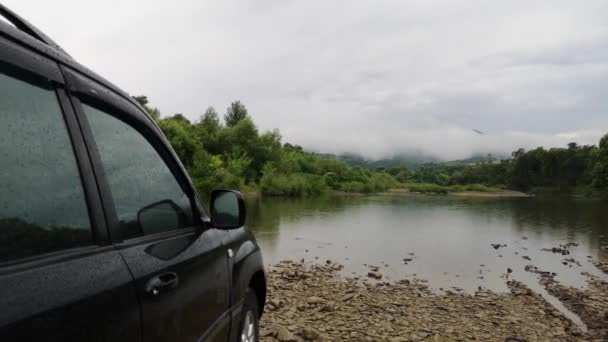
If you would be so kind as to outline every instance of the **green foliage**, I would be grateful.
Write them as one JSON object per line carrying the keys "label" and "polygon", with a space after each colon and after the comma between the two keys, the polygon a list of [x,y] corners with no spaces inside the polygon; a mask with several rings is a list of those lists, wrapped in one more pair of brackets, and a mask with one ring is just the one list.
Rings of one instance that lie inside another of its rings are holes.
{"label": "green foliage", "polygon": [[422,193],[427,193],[448,194],[448,187],[436,184],[430,183],[407,183],[402,186],[407,189],[411,192]]}
{"label": "green foliage", "polygon": [[601,138],[599,145],[599,148],[592,157],[594,163],[592,173],[592,185],[593,189],[600,193],[603,197],[608,197],[608,133]]}
{"label": "green foliage", "polygon": [[201,127],[210,133],[214,133],[218,132],[221,127],[221,123],[220,123],[218,114],[214,107],[211,106],[206,109],[205,113],[201,116],[200,123]]}
{"label": "green foliage", "polygon": [[174,117],[163,119],[158,121],[159,126],[167,138],[171,143],[175,151],[179,156],[181,161],[186,168],[189,169],[194,165],[195,156],[200,148],[200,142],[192,131],[189,122]]}
{"label": "green foliage", "polygon": [[149,103],[147,96],[141,95],[139,96],[133,96],[133,97],[151,116],[154,120],[156,120],[160,119],[160,111],[156,108],[150,107],[146,105]]}
{"label": "green foliage", "polygon": [[[471,164],[449,163],[436,163],[424,164],[413,170],[408,180],[415,183],[425,183],[420,192],[434,192],[440,188],[426,187],[429,183],[446,187],[476,184],[497,188],[508,188],[526,191],[542,188],[547,189],[554,189],[564,192],[579,192],[583,189],[588,189],[592,192],[606,194],[608,187],[608,147],[604,149],[593,146],[581,146],[575,143],[569,143],[567,148],[557,148],[545,149],[541,147],[528,151],[521,149],[513,152],[511,159],[499,161],[488,159],[488,161]],[[608,145],[608,137],[603,142]],[[481,190],[470,189],[470,191],[485,191]]]}
{"label": "green foliage", "polygon": [[288,174],[280,173],[269,165],[269,166],[264,169],[263,175],[260,181],[260,186],[262,193],[270,195],[295,196],[299,196],[318,195],[324,193],[329,189],[325,181],[322,176],[304,173],[294,173]]}
{"label": "green foliage", "polygon": [[599,145],[598,143],[599,148],[605,151],[608,150],[608,134],[605,134],[600,140]]}
{"label": "green foliage", "polygon": [[480,184],[471,184],[467,185],[464,185],[464,191],[469,191],[486,192],[490,192],[497,191],[498,189],[490,187]]}
{"label": "green foliage", "polygon": [[402,167],[393,167],[386,169],[386,172],[394,177],[398,182],[405,183],[409,181],[413,177],[413,173],[406,167],[404,166],[400,166]]}
{"label": "green foliage", "polygon": [[305,152],[300,146],[282,142],[282,137],[278,131],[259,132],[241,101],[232,102],[224,117],[226,125],[222,125],[214,108],[210,106],[197,122],[190,122],[184,115],[179,114],[161,119],[157,109],[150,107],[146,96],[136,96],[136,100],[153,116],[187,169],[197,187],[203,193],[217,187],[244,189],[258,189],[270,195],[304,196],[321,194],[330,190],[363,193],[381,192],[394,187],[408,188],[411,192],[434,193],[444,193],[466,191],[493,191],[499,188],[510,188],[527,191],[533,188],[552,188],[569,191],[598,193],[608,197],[608,134],[600,139],[599,146],[581,146],[571,142],[567,148],[552,148],[547,150],[541,147],[528,151],[520,149],[512,153],[512,159],[499,161],[490,156],[454,162],[422,164],[411,170],[404,166],[393,166],[371,170],[365,162],[359,166],[352,166],[330,155],[321,155]]}
{"label": "green foliage", "polygon": [[451,184],[486,184],[491,186],[504,187],[511,184],[512,166],[510,161],[505,160],[505,161],[462,166],[454,171],[449,182]]}
{"label": "green foliage", "polygon": [[227,127],[233,127],[242,120],[246,118],[248,114],[248,112],[246,108],[239,100],[232,102],[228,108],[224,118]]}
{"label": "green foliage", "polygon": [[442,194],[462,192],[468,191],[483,192],[490,192],[497,191],[498,189],[490,187],[480,184],[456,185],[444,186],[436,184],[428,183],[408,183],[400,185],[407,189],[411,192],[420,193],[431,193]]}
{"label": "green foliage", "polygon": [[377,192],[384,191],[390,188],[396,187],[399,183],[395,179],[394,177],[387,173],[383,172],[377,172],[372,174],[370,178],[368,183],[371,188],[369,192]]}
{"label": "green foliage", "polygon": [[[253,190],[257,188],[267,195],[300,196],[318,195],[333,190],[356,192],[379,192],[398,185],[393,175],[380,171],[374,172],[362,167],[351,167],[342,161],[305,152],[300,146],[283,143],[280,133],[276,130],[261,133],[248,115],[245,106],[238,101],[234,101],[230,106],[225,117],[226,125],[222,125],[214,108],[210,106],[197,122],[192,123],[181,114],[157,120],[158,124],[170,142],[201,193],[220,187]],[[406,169],[399,169],[399,175],[403,180],[410,176]],[[148,100],[144,95],[137,98],[147,108]]]}
{"label": "green foliage", "polygon": [[568,148],[552,148],[548,150],[541,147],[531,150],[527,152],[521,149],[513,153],[512,166],[512,174],[511,183],[512,187],[526,191],[533,187],[551,187],[566,190],[581,186],[589,185],[594,177],[591,171],[594,167],[595,161],[593,156],[597,154],[597,147],[593,146],[581,146],[571,143]]}

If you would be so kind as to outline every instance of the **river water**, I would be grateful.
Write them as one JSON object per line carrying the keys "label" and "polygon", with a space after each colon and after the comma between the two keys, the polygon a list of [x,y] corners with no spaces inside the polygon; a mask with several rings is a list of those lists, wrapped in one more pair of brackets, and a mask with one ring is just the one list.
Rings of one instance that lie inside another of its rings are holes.
{"label": "river water", "polygon": [[[303,198],[299,199],[264,197],[247,199],[248,226],[255,234],[262,248],[266,264],[272,264],[285,259],[318,262],[329,260],[345,265],[342,274],[365,277],[369,265],[379,266],[384,280],[424,279],[432,289],[473,292],[480,287],[500,292],[508,291],[506,284],[507,278],[521,281],[536,291],[543,291],[538,282],[538,275],[525,270],[526,265],[536,266],[539,270],[557,273],[556,280],[566,286],[585,287],[587,278],[586,273],[608,280],[607,276],[593,265],[592,260],[606,260],[608,256],[608,202],[567,198],[483,198],[446,195],[377,195],[379,196]],[[568,256],[544,250],[570,243]],[[496,249],[492,244],[500,244]]]}

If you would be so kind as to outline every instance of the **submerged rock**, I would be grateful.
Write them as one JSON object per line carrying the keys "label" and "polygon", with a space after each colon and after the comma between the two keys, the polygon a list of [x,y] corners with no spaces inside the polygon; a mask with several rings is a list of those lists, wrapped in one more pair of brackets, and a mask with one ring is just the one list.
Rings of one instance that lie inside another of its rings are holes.
{"label": "submerged rock", "polygon": [[378,280],[382,278],[382,274],[378,272],[374,271],[371,271],[367,273],[368,277],[373,278]]}

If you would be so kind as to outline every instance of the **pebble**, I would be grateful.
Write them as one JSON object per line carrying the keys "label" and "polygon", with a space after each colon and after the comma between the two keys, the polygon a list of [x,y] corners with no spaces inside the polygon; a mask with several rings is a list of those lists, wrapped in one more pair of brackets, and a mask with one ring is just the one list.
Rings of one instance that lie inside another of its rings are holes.
{"label": "pebble", "polygon": [[[268,288],[267,309],[271,306],[276,309],[265,311],[260,324],[261,342],[350,341],[379,341],[383,342],[424,341],[600,341],[608,336],[607,317],[608,299],[608,284],[599,282],[582,296],[577,289],[564,288],[554,284],[550,291],[581,317],[589,326],[589,332],[583,332],[541,297],[519,282],[512,280],[506,283],[511,293],[500,294],[481,288],[473,295],[448,290],[440,293],[433,293],[422,280],[417,279],[372,283],[338,275],[335,262],[328,266],[324,264],[279,263],[267,275]],[[554,277],[550,272],[538,273],[551,284]],[[526,270],[540,272],[531,265]],[[584,307],[577,312],[573,309],[578,306]],[[283,275],[292,274],[288,279]]]}

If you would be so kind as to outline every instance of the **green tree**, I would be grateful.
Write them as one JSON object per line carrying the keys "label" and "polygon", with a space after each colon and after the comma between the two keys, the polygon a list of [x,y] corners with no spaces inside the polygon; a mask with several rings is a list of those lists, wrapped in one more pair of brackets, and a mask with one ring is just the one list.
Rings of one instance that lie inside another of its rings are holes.
{"label": "green tree", "polygon": [[184,116],[184,115],[180,113],[176,113],[171,117],[169,118],[171,119],[179,121],[187,125],[191,125],[191,123],[189,119]]}
{"label": "green tree", "polygon": [[180,158],[181,162],[190,171],[195,163],[196,155],[202,150],[200,142],[193,133],[191,129],[191,125],[187,122],[178,117],[162,119],[158,122],[159,126],[169,141],[170,141],[173,148]]}
{"label": "green tree", "polygon": [[147,97],[148,96],[142,95],[138,96],[133,96],[133,97],[148,113],[154,120],[158,121],[160,118],[160,111],[156,108],[155,108],[148,106],[149,101]]}
{"label": "green tree", "polygon": [[248,112],[245,106],[238,100],[232,102],[228,108],[224,117],[225,122],[227,127],[233,127],[248,116]]}
{"label": "green tree", "polygon": [[210,133],[214,133],[218,131],[221,126],[218,114],[214,107],[210,105],[206,110],[204,114],[201,117],[199,124],[206,130]]}
{"label": "green tree", "polygon": [[223,128],[221,124],[217,113],[214,107],[209,107],[201,117],[199,121],[195,126],[194,129],[198,138],[201,143],[203,148],[213,155],[221,155],[225,149],[222,145],[220,139],[220,133]]}
{"label": "green tree", "polygon": [[605,134],[600,140],[598,145],[600,149],[604,151],[608,151],[608,134]]}
{"label": "green tree", "polygon": [[596,159],[595,166],[593,170],[593,182],[592,184],[595,190],[599,191],[603,195],[608,197],[608,133],[601,138],[599,145],[599,150],[597,154]]}
{"label": "green tree", "polygon": [[527,151],[520,149],[512,153],[512,158],[500,161],[490,156],[474,163],[462,163],[456,162],[424,164],[411,169],[399,165],[373,170],[373,163],[355,163],[349,158],[349,164],[333,155],[322,155],[305,152],[301,146],[283,142],[279,130],[260,132],[240,101],[233,102],[228,109],[225,117],[226,125],[222,125],[214,108],[210,106],[196,123],[191,123],[184,115],[179,114],[161,119],[158,109],[150,107],[146,96],[136,96],[136,100],[154,117],[190,174],[194,183],[202,193],[214,187],[257,188],[267,194],[298,196],[318,194],[330,189],[352,192],[378,192],[407,182],[410,189],[418,189],[413,191],[441,193],[445,192],[506,187],[527,191],[535,187],[550,187],[565,190],[579,188],[590,193],[602,193],[608,196],[608,133],[600,140],[599,147],[569,143],[567,147],[545,149],[541,147]]}

